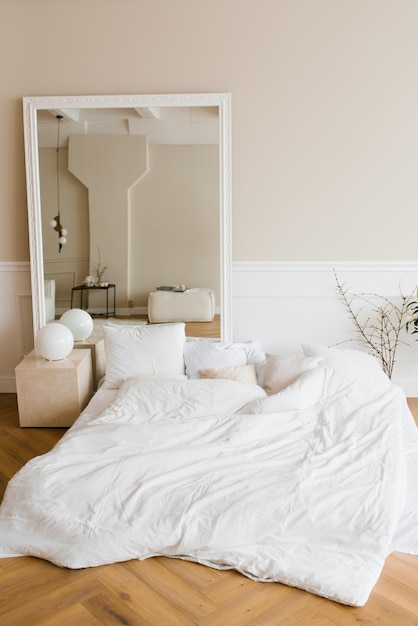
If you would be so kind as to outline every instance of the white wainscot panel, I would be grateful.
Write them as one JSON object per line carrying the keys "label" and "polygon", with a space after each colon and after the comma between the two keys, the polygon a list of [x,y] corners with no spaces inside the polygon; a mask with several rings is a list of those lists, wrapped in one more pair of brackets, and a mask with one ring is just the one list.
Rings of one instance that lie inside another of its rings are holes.
{"label": "white wainscot panel", "polygon": [[56,283],[55,312],[57,317],[61,315],[71,307],[71,293],[72,287],[83,283],[85,277],[89,272],[89,259],[71,259],[63,259],[55,260],[44,259],[44,265],[45,271],[44,275],[45,279],[54,279]]}
{"label": "white wainscot panel", "polygon": [[15,377],[15,368],[25,354],[31,351],[33,347],[32,300],[31,296],[30,273],[29,263],[23,263],[0,262],[0,300],[2,304],[0,311],[0,393],[12,393],[16,392]]}
{"label": "white wainscot panel", "polygon": [[[340,282],[350,289],[353,294],[377,294],[399,303],[401,291],[404,295],[413,295],[418,282],[418,263],[266,263],[234,262],[232,270],[232,293],[233,341],[256,339],[260,341],[264,351],[276,354],[302,354],[302,343],[320,344],[362,349],[358,344],[354,327],[337,293],[334,269]],[[408,396],[418,397],[418,342],[403,330],[398,349],[393,381],[403,387]],[[374,308],[370,305],[371,315]]]}

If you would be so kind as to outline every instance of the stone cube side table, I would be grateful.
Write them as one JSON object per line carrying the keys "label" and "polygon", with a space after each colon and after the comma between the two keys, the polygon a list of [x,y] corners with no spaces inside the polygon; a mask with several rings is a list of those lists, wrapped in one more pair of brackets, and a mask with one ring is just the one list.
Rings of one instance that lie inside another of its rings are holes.
{"label": "stone cube side table", "polygon": [[33,351],[15,368],[19,419],[20,427],[68,427],[72,425],[93,395],[93,379],[91,349],[76,349],[67,358],[56,361],[49,361],[39,356]]}

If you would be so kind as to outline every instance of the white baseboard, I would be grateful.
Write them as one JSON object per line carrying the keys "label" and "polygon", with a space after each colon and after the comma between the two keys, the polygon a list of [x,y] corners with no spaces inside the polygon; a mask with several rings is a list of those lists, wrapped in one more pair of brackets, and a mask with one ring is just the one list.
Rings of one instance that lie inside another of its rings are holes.
{"label": "white baseboard", "polygon": [[0,300],[2,304],[0,311],[1,344],[0,357],[0,393],[16,393],[16,388],[14,374],[15,367],[20,362],[24,355],[33,348],[33,333],[32,318],[31,295],[30,266],[28,262],[0,262]]}
{"label": "white baseboard", "polygon": [[5,378],[0,378],[0,393],[16,393],[16,382],[14,376],[13,378],[9,378],[3,377]]}

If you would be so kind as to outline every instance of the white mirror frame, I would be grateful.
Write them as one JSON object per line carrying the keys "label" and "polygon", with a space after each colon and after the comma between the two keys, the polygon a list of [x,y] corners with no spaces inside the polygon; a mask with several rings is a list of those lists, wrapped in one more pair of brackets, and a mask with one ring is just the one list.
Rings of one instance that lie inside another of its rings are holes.
{"label": "white mirror frame", "polygon": [[39,173],[38,138],[37,112],[41,110],[73,108],[113,108],[136,107],[198,107],[217,106],[219,110],[219,146],[220,158],[219,162],[220,190],[220,283],[221,341],[230,341],[232,316],[231,309],[231,266],[232,262],[231,243],[231,95],[226,93],[202,93],[194,94],[71,96],[24,97],[23,102],[25,153],[31,276],[33,322],[34,338],[46,322],[44,291],[44,274],[40,188]]}

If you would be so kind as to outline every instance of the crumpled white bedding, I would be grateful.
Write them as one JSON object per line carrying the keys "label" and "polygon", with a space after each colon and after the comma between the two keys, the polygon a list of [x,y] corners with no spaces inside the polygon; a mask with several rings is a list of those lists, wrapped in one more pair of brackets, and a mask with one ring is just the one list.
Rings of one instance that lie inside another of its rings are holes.
{"label": "crumpled white bedding", "polygon": [[34,555],[73,569],[133,559],[162,555],[187,559],[218,568],[234,568],[254,580],[283,582],[348,605],[364,605],[380,574],[386,556],[394,549],[418,553],[417,496],[413,473],[418,446],[415,427],[402,392],[383,375],[357,376],[338,368],[322,367],[302,375],[295,383],[278,394],[268,397],[260,387],[227,380],[128,380],[118,392],[100,391],[80,418],[51,451],[28,462],[9,483],[0,511],[0,555]]}

